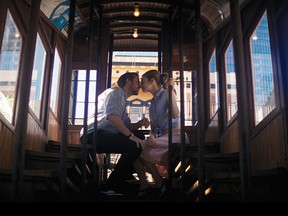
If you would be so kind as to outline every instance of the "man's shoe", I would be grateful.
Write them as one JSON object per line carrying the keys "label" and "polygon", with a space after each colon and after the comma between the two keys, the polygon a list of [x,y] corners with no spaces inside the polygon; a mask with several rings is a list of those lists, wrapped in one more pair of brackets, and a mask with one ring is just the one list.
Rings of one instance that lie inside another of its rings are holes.
{"label": "man's shoe", "polygon": [[138,180],[135,178],[127,180],[126,181],[127,183],[132,184],[139,184],[139,180]]}
{"label": "man's shoe", "polygon": [[149,188],[143,189],[138,191],[138,193],[135,197],[135,198],[140,199],[144,198],[148,196],[149,196],[149,195],[151,191],[151,187],[147,187]]}
{"label": "man's shoe", "polygon": [[166,193],[168,188],[167,187],[168,182],[166,181],[168,180],[164,179],[163,180],[161,187],[157,188],[159,191],[159,196],[161,197]]}
{"label": "man's shoe", "polygon": [[106,191],[101,191],[101,194],[103,194],[107,196],[123,196],[123,194],[119,193],[115,192],[117,191],[112,190],[108,190]]}

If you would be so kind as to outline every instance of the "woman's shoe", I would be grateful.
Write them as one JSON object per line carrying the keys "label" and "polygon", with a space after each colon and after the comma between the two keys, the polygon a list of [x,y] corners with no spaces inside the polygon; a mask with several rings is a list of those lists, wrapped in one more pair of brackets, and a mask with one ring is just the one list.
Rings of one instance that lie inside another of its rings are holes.
{"label": "woman's shoe", "polygon": [[145,198],[143,197],[147,196],[147,194],[151,191],[151,187],[146,188],[141,190],[140,189],[137,195],[136,194],[135,198]]}
{"label": "woman's shoe", "polygon": [[164,195],[167,190],[167,184],[166,179],[163,179],[163,181],[161,187],[159,187],[160,195],[160,197]]}

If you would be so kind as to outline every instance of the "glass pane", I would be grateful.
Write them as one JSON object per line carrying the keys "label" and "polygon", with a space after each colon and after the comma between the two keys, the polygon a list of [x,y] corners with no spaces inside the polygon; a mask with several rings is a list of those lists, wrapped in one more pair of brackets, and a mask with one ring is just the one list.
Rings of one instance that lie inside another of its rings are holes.
{"label": "glass pane", "polygon": [[225,54],[226,78],[226,96],[227,116],[227,121],[229,121],[234,115],[237,111],[237,95],[236,82],[235,63],[233,47],[233,41],[231,41],[229,46]]}
{"label": "glass pane", "polygon": [[252,35],[250,39],[252,60],[253,78],[254,104],[254,113],[255,125],[262,121],[275,107],[275,99],[274,84],[272,64],[270,44],[269,31],[268,25],[267,14],[265,13],[256,29]]}
{"label": "glass pane", "polygon": [[76,111],[75,118],[82,118],[83,120],[84,114],[84,103],[82,102],[77,102],[76,105]]}
{"label": "glass pane", "polygon": [[96,81],[90,81],[89,88],[89,102],[93,102],[93,103],[95,102],[96,92]]}
{"label": "glass pane", "polygon": [[53,112],[57,115],[57,109],[58,99],[59,89],[59,85],[61,70],[61,65],[62,65],[57,49],[55,49],[55,53],[53,69],[52,81],[51,92],[50,106]]}
{"label": "glass pane", "polygon": [[0,112],[11,124],[13,120],[13,110],[15,102],[16,89],[18,76],[19,70],[18,72],[19,66],[20,56],[22,44],[22,38],[16,25],[9,11],[8,11],[6,19],[3,40],[0,56]]}
{"label": "glass pane", "polygon": [[30,107],[38,118],[40,118],[40,114],[42,95],[43,83],[45,66],[46,54],[44,47],[40,38],[38,34],[37,36],[36,47],[34,58],[34,62],[33,69],[31,86],[30,93],[30,98],[29,105]]}
{"label": "glass pane", "polygon": [[210,118],[212,118],[217,111],[218,109],[219,103],[218,94],[219,88],[218,73],[216,65],[216,54],[215,49],[214,51],[209,64],[209,70],[210,74],[209,78],[210,86]]}
{"label": "glass pane", "polygon": [[[192,124],[192,71],[184,71],[184,78],[183,76],[184,82],[184,109],[185,125],[187,126],[191,126]],[[173,77],[175,84],[174,89],[176,90],[177,100],[177,104],[180,110],[181,106],[180,97],[180,72],[178,71],[173,71]]]}
{"label": "glass pane", "polygon": [[[70,118],[71,120],[75,119],[74,124],[83,124],[84,114],[85,96],[86,76],[86,70],[77,70],[77,73],[75,73],[72,79],[72,85],[74,82],[76,87],[77,85],[77,92],[75,92],[76,96],[76,100],[75,102],[76,104],[73,110],[75,109],[75,113],[71,112]],[[93,114],[95,111],[95,105],[94,105],[96,93],[96,74],[97,76],[96,70],[90,70],[89,94],[88,103],[88,116]],[[71,91],[74,92],[75,88],[73,84],[71,87]],[[72,93],[72,97],[74,96]]]}
{"label": "glass pane", "polygon": [[[80,102],[84,102],[85,100],[85,81],[78,81],[78,86],[77,97],[77,101]],[[89,88],[90,90],[90,85]]]}

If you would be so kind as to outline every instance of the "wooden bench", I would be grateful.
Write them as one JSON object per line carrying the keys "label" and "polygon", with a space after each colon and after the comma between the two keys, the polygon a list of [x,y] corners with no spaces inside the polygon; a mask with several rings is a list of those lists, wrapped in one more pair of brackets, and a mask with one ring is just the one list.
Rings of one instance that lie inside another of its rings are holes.
{"label": "wooden bench", "polygon": [[[20,194],[22,201],[37,201],[35,194],[41,192],[45,193],[49,191],[50,195],[54,191],[55,198],[59,192],[60,186],[60,179],[59,181],[60,175],[59,170],[29,170],[25,169],[23,172],[23,182],[22,182]],[[0,200],[5,202],[11,200],[12,188],[12,169],[0,169]]]}
{"label": "wooden bench", "polygon": [[[106,155],[105,153],[99,154],[97,152],[96,157],[96,161],[98,168],[98,172],[99,176],[98,180],[99,184],[103,184],[102,183],[105,179],[105,177],[104,179],[106,167],[105,169],[105,159]],[[86,167],[89,174],[90,175],[92,176],[93,160],[92,156],[93,154],[93,148],[92,144],[87,144],[86,147],[88,154],[87,163]],[[60,152],[61,142],[52,140],[49,140],[46,147],[46,151],[49,152]],[[82,150],[82,145],[80,144],[67,144],[67,152],[70,153],[77,153],[81,154]]]}
{"label": "wooden bench", "polygon": [[[61,153],[51,152],[40,152],[36,151],[26,150],[25,153],[26,153],[25,168],[25,169],[30,170],[37,170],[45,172],[47,170],[60,170]],[[66,166],[67,170],[67,175],[66,182],[69,187],[74,191],[76,192],[80,192],[81,184],[81,169],[78,167],[81,166],[81,161],[82,157],[81,153],[77,152],[68,152],[67,155],[67,162]]]}

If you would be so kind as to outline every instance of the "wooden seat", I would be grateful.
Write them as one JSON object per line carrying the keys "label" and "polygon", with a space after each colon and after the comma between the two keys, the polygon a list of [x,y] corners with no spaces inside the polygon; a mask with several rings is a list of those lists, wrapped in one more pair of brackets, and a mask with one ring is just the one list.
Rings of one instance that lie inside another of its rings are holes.
{"label": "wooden seat", "polygon": [[[98,168],[97,173],[98,171],[98,184],[101,185],[105,179],[105,160],[106,154],[104,153],[100,153],[102,154],[97,153],[96,156],[96,161]],[[67,143],[67,157],[69,157],[69,154],[73,156],[73,153],[78,155],[79,153],[80,157],[79,160],[82,161],[81,154],[83,146],[79,143],[78,145],[77,143],[73,144],[69,143],[68,145]],[[93,152],[93,145],[91,144],[87,144],[86,147],[88,155],[87,159],[87,163],[86,167],[88,172],[90,176],[92,176],[93,162],[93,156],[92,158]],[[60,152],[61,142],[52,140],[49,140],[46,147],[46,151],[49,152]],[[80,167],[82,165],[78,164],[79,168]],[[80,173],[80,168],[79,171]]]}
{"label": "wooden seat", "polygon": [[[23,181],[21,185],[21,189],[19,192],[23,200],[28,201],[42,201],[36,198],[35,194],[43,193],[47,193],[52,194],[53,191],[56,199],[60,189],[60,174],[59,170],[31,170],[25,169],[23,172]],[[12,169],[0,169],[0,200],[5,202],[11,200],[12,188]]]}

